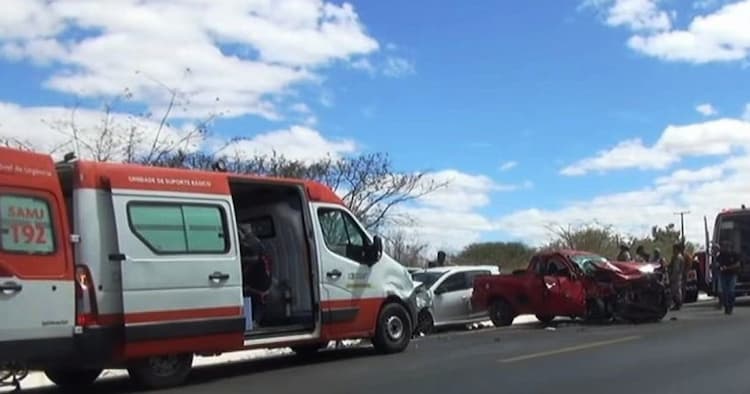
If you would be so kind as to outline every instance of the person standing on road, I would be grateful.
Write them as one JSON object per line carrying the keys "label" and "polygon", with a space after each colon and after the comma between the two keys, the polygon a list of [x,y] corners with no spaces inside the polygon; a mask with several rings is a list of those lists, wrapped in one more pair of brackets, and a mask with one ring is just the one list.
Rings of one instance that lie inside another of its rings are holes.
{"label": "person standing on road", "polygon": [[441,267],[445,266],[446,254],[446,253],[442,251],[438,251],[436,261],[432,261],[428,263],[428,267],[430,268],[437,267]]}
{"label": "person standing on road", "polygon": [[683,302],[683,277],[685,268],[685,264],[683,252],[683,244],[679,242],[673,245],[673,255],[669,267],[670,290],[672,295],[673,305],[673,310],[680,310]]}
{"label": "person standing on road", "polygon": [[[720,248],[718,244],[714,243],[711,243],[710,251],[711,275],[712,275],[711,284],[713,291],[716,296],[718,302],[715,306],[716,309],[722,309],[724,306],[721,289],[721,285],[719,265],[717,260],[720,252]],[[706,258],[708,259],[709,255],[707,254]]]}
{"label": "person standing on road", "polygon": [[732,251],[731,244],[727,242],[723,242],[720,247],[719,254],[717,258],[717,263],[719,271],[719,276],[722,293],[722,298],[725,314],[732,315],[735,301],[735,288],[737,279],[737,275],[740,267],[739,256]]}
{"label": "person standing on road", "polygon": [[637,262],[646,263],[650,261],[650,257],[648,253],[646,252],[644,247],[643,245],[639,245],[636,250],[636,260]]}
{"label": "person standing on road", "polygon": [[617,261],[623,262],[632,261],[632,256],[631,258],[630,250],[628,246],[624,244],[623,243],[620,247],[620,251],[617,257]]}
{"label": "person standing on road", "polygon": [[665,266],[666,260],[661,256],[661,252],[659,248],[654,248],[653,253],[653,255],[650,261],[654,263],[660,264],[662,267]]}

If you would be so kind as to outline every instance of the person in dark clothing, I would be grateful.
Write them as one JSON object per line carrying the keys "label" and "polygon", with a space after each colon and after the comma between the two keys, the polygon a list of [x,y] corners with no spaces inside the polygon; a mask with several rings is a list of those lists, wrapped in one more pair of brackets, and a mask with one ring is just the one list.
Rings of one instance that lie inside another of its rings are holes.
{"label": "person in dark clothing", "polygon": [[650,262],[659,264],[662,266],[664,266],[666,262],[664,258],[661,256],[661,252],[659,248],[654,248],[653,253],[651,260],[649,260]]}
{"label": "person in dark clothing", "polygon": [[723,306],[724,306],[725,314],[732,315],[735,301],[735,289],[738,273],[740,266],[740,261],[739,257],[732,249],[730,243],[722,242],[719,253],[717,257],[717,263],[719,271],[719,278],[721,286]]}
{"label": "person in dark clothing", "polygon": [[617,261],[624,262],[632,261],[632,257],[630,253],[630,249],[626,244],[625,246],[624,244],[620,246],[620,252],[617,257]]}
{"label": "person in dark clothing", "polygon": [[636,261],[643,263],[645,263],[649,262],[651,257],[650,256],[645,250],[644,246],[643,245],[639,245],[636,250]]}
{"label": "person in dark clothing", "polygon": [[431,261],[427,264],[429,268],[437,267],[441,267],[445,266],[446,254],[446,253],[442,251],[438,251],[437,256],[437,260],[435,261]]}
{"label": "person in dark clothing", "polygon": [[256,322],[260,321],[263,316],[265,300],[271,287],[272,283],[270,260],[260,239],[254,235],[250,226],[239,226],[240,252],[241,258],[243,293],[243,297],[250,297],[253,311],[253,317]]}

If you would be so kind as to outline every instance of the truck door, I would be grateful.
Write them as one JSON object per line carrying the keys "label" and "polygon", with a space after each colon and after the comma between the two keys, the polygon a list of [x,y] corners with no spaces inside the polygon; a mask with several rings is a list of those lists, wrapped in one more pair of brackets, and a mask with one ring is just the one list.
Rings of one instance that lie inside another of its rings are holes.
{"label": "truck door", "polygon": [[367,236],[352,216],[343,207],[320,205],[315,213],[317,223],[318,239],[322,239],[324,246],[319,247],[320,254],[322,313],[325,334],[332,339],[366,333],[374,328],[379,307],[384,297],[371,282],[372,269],[364,261],[364,247],[367,243]]}
{"label": "truck door", "polygon": [[582,282],[571,275],[572,271],[566,260],[559,256],[552,256],[547,261],[548,273],[543,277],[545,288],[545,314],[552,315],[573,315],[582,316],[585,312],[585,290]]}
{"label": "truck door", "polygon": [[244,338],[244,324],[242,302],[242,281],[235,220],[230,197],[222,195],[202,197],[190,194],[154,192],[118,188],[116,181],[112,180],[112,197],[119,249],[110,258],[120,261],[121,269],[125,331],[125,355],[131,357],[157,355],[206,350],[224,350],[242,347]]}
{"label": "truck door", "polygon": [[63,196],[53,162],[49,156],[0,148],[0,361],[32,361],[58,357],[64,359],[72,348],[75,320],[75,293],[69,231]]}

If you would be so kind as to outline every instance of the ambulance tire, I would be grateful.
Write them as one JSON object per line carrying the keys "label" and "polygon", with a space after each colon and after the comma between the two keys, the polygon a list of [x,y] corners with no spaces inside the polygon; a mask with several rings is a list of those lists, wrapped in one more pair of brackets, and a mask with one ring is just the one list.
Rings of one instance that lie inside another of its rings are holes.
{"label": "ambulance tire", "polygon": [[193,359],[193,354],[179,354],[181,355],[156,356],[141,360],[131,365],[128,369],[129,374],[136,384],[144,388],[151,389],[159,389],[177,386],[184,383],[191,371]]}
{"label": "ambulance tire", "polygon": [[390,354],[404,351],[408,347],[412,334],[412,324],[407,311],[403,306],[395,302],[391,302],[383,306],[378,318],[375,335],[372,339],[375,350],[384,354]]}
{"label": "ambulance tire", "polygon": [[75,389],[82,389],[94,383],[96,379],[100,376],[102,369],[84,369],[62,368],[45,370],[45,374],[47,378],[60,388],[64,390]]}

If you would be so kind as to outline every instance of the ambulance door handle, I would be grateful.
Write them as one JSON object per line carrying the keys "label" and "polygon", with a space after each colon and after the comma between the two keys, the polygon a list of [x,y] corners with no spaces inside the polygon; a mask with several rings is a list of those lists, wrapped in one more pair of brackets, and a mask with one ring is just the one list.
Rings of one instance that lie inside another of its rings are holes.
{"label": "ambulance door handle", "polygon": [[209,275],[208,279],[215,282],[219,282],[226,281],[230,278],[229,274],[222,273],[217,271]]}
{"label": "ambulance door handle", "polygon": [[327,272],[327,277],[334,280],[338,280],[341,276],[342,274],[339,270],[335,269],[332,271]]}
{"label": "ambulance door handle", "polygon": [[21,292],[23,288],[23,286],[15,282],[6,282],[2,284],[0,284],[0,292],[4,295],[10,295]]}

